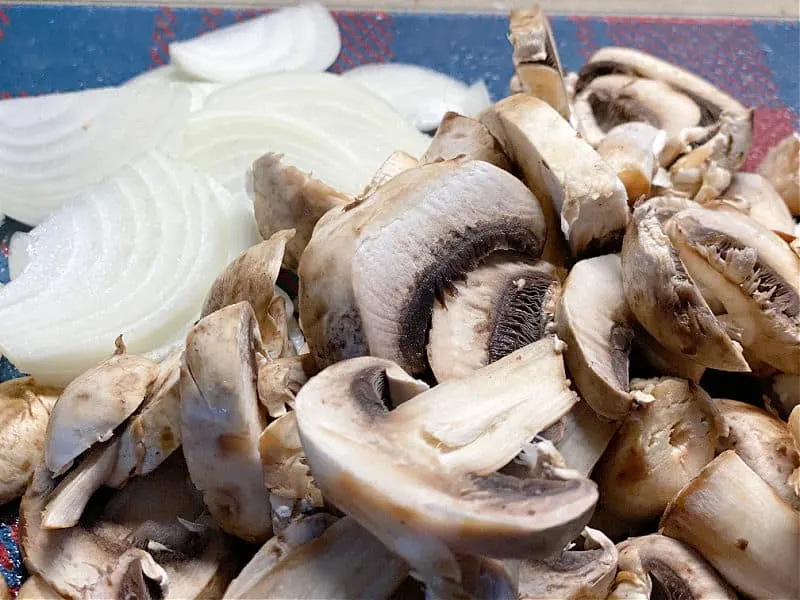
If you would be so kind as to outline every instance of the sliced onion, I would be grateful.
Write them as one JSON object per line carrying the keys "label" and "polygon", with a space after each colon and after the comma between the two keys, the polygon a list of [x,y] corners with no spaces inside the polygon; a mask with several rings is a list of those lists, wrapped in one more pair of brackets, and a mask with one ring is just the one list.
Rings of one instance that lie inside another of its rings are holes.
{"label": "sliced onion", "polygon": [[492,103],[486,84],[481,79],[470,86],[434,70],[411,64],[391,63],[363,65],[344,73],[345,77],[360,84],[386,100],[421,131],[429,131],[437,128],[444,114],[449,111],[472,117],[476,116]]}
{"label": "sliced onion", "polygon": [[329,11],[321,4],[315,2],[300,4],[276,10],[266,15],[216,30],[187,41],[171,43],[169,47],[171,62],[186,74],[208,81],[223,82],[234,81],[265,73],[284,71],[319,72],[328,68],[337,58],[341,44],[339,30]]}
{"label": "sliced onion", "polygon": [[[333,74],[322,73],[318,74],[277,74],[263,76],[224,86],[206,99],[206,109],[258,116],[267,119],[285,118],[302,127],[303,137],[312,132],[327,139],[325,148],[336,147],[346,149],[341,158],[311,146],[303,150],[304,141],[273,138],[273,144],[268,148],[263,148],[254,158],[270,150],[288,154],[285,144],[297,148],[297,157],[287,158],[288,163],[311,172],[318,178],[341,191],[353,194],[361,191],[384,160],[396,150],[403,150],[414,156],[422,155],[430,141],[428,137],[421,134],[398,113],[386,103],[361,86]],[[305,153],[327,154],[328,167],[314,166],[314,160],[307,159],[304,166],[294,163]],[[351,168],[347,159],[354,159],[358,164]],[[352,172],[343,173],[346,168]]]}
{"label": "sliced onion", "polygon": [[176,149],[189,111],[189,92],[178,87],[141,84],[116,88],[104,88],[77,92],[7,100],[0,102],[0,203],[7,215],[27,224],[37,224],[64,203],[76,197],[89,187],[109,177],[124,165],[154,148]]}
{"label": "sliced onion", "polygon": [[0,349],[20,370],[32,374],[43,383],[62,385],[110,354],[115,337],[121,333],[130,353],[163,352],[164,348],[181,341],[199,315],[208,288],[229,261],[258,239],[250,207],[233,199],[221,186],[189,165],[155,152],[120,170],[116,175],[84,194],[80,200],[67,205],[29,233],[25,242],[12,249],[12,254],[23,249],[29,257],[21,273],[0,292]]}
{"label": "sliced onion", "polygon": [[220,84],[193,79],[172,65],[166,65],[147,71],[134,77],[124,84],[128,86],[144,84],[177,85],[188,90],[191,96],[190,110],[194,111],[202,108],[206,98],[220,87]]}

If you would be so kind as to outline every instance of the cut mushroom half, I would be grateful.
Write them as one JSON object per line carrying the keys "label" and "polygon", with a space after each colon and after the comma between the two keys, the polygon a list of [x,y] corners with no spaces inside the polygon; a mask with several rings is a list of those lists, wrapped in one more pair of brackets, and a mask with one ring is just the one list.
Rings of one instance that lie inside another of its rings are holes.
{"label": "cut mushroom half", "polygon": [[475,372],[471,377],[442,383],[429,391],[389,361],[366,357],[338,363],[311,379],[299,392],[296,411],[301,440],[313,473],[326,499],[356,519],[392,550],[404,558],[423,582],[460,581],[460,570],[453,553],[476,554],[496,557],[543,558],[559,551],[580,532],[590,516],[597,497],[593,482],[578,477],[567,481],[521,480],[493,473],[512,459],[533,435],[559,419],[576,402],[565,378],[558,339],[550,337],[525,347]]}
{"label": "cut mushroom half", "polygon": [[495,254],[467,274],[464,280],[453,284],[454,290],[434,305],[427,349],[429,363],[437,381],[462,378],[526,345],[537,341],[550,332],[556,303],[560,295],[562,272],[545,261],[527,261]]}
{"label": "cut mushroom half", "polygon": [[795,469],[800,468],[800,455],[795,447],[791,431],[787,423],[770,415],[757,407],[741,402],[730,400],[714,400],[728,431],[728,435],[720,440],[720,449],[732,449],[755,472],[789,505],[796,511],[800,511],[800,499],[794,487],[789,481]]}
{"label": "cut mushroom half", "polygon": [[757,598],[797,598],[800,594],[800,546],[797,542],[800,531],[800,512],[793,511],[733,450],[722,452],[673,498],[661,519],[660,532],[683,542],[697,550],[736,589],[747,596]]}
{"label": "cut mushroom half", "polygon": [[713,211],[698,207],[682,210],[668,220],[664,228],[689,276],[724,306],[726,324],[731,332],[753,357],[787,373],[800,374],[800,258],[776,235],[745,216],[732,212]]}
{"label": "cut mushroom half", "polygon": [[3,458],[0,462],[0,505],[6,504],[22,495],[36,467],[44,458],[44,438],[50,413],[60,393],[58,389],[39,385],[32,377],[24,377],[0,383],[0,454]]}
{"label": "cut mushroom half", "polygon": [[254,161],[250,180],[251,188],[250,193],[254,203],[255,215],[259,230],[264,239],[268,239],[282,230],[294,229],[296,233],[294,237],[286,239],[285,255],[282,256],[283,263],[290,269],[297,269],[300,257],[312,234],[313,229],[320,217],[332,208],[345,205],[353,199],[341,193],[292,166],[282,162],[283,156],[275,153],[269,153]]}
{"label": "cut mushroom half", "polygon": [[612,169],[559,113],[542,100],[521,93],[496,103],[482,114],[481,120],[499,141],[512,162],[522,171],[526,183],[542,202],[548,226],[547,248],[543,258],[555,264],[564,263],[559,251],[561,242],[559,231],[565,236],[574,257],[580,257],[618,250],[629,216],[627,196],[623,185]]}
{"label": "cut mushroom half", "polygon": [[782,198],[792,215],[800,217],[800,133],[794,132],[780,141],[780,142],[770,149],[759,167],[759,173],[769,181],[777,192]]}
{"label": "cut mushroom half", "polygon": [[586,527],[581,533],[579,537],[559,554],[549,558],[538,560],[522,560],[519,567],[519,600],[549,600],[555,598],[566,600],[580,600],[590,598],[606,598],[613,582],[617,569],[618,554],[615,545],[600,531]]}
{"label": "cut mushroom half", "polygon": [[743,356],[741,345],[730,337],[725,327],[716,317],[664,230],[664,221],[676,212],[673,208],[662,210],[656,198],[637,207],[624,237],[621,255],[623,289],[630,308],[641,325],[665,348],[685,355],[701,365],[727,371],[750,371]]}
{"label": "cut mushroom half", "polygon": [[183,451],[193,484],[204,493],[204,499],[213,517],[223,530],[248,541],[263,541],[272,534],[268,489],[264,486],[258,440],[266,424],[258,403],[256,354],[260,346],[259,330],[253,311],[248,302],[240,302],[221,309],[201,319],[187,336],[184,362],[181,369],[180,384]]}
{"label": "cut mushroom half", "polygon": [[[724,209],[728,207],[747,215],[767,229],[795,236],[795,223],[787,207],[770,182],[762,176],[754,173],[737,172],[733,176],[731,184],[723,193],[718,206]],[[718,208],[717,204],[711,203],[706,208]]]}
{"label": "cut mushroom half", "polygon": [[481,160],[492,164],[502,169],[510,171],[510,164],[499,143],[480,121],[460,115],[454,112],[448,112],[444,116],[426,152],[420,159],[420,163],[424,164],[463,157],[472,160]]}
{"label": "cut mushroom half", "polygon": [[158,365],[145,357],[122,353],[111,357],[77,377],[64,389],[54,406],[47,427],[45,443],[45,465],[55,475],[63,474],[72,464],[75,459],[96,443],[108,440],[116,428],[124,422],[144,401],[158,375]]}
{"label": "cut mushroom half", "polygon": [[634,380],[631,388],[648,394],[654,399],[651,403],[639,407],[628,415],[593,472],[593,478],[598,484],[600,499],[594,526],[607,527],[606,531],[613,536],[635,532],[650,521],[659,517],[673,496],[713,459],[718,435],[713,407],[704,402],[697,387],[686,381],[673,378]]}
{"label": "cut mushroom half", "polygon": [[652,534],[646,536],[630,538],[617,545],[619,553],[619,571],[616,576],[613,589],[608,596],[608,600],[621,600],[648,599],[652,597],[660,597],[666,600],[700,599],[729,600],[737,600],[737,594],[701,556],[677,540],[659,534]]}
{"label": "cut mushroom half", "polygon": [[634,318],[627,305],[623,291],[621,263],[619,256],[613,254],[582,260],[575,264],[567,277],[555,315],[556,332],[566,343],[565,359],[570,375],[582,399],[602,417],[613,420],[623,418],[631,409],[635,401],[648,402],[653,399],[640,391],[631,392],[629,386],[629,356],[634,335]]}
{"label": "cut mushroom half", "polygon": [[309,378],[317,374],[319,370],[313,358],[309,353],[296,356],[272,360],[261,357],[257,357],[259,362],[257,387],[259,399],[272,418],[278,418],[286,414],[288,408],[294,408],[296,395]]}
{"label": "cut mushroom half", "polygon": [[377,539],[353,519],[346,517],[337,521],[328,515],[321,514],[312,516],[291,525],[283,534],[268,541],[232,583],[222,598],[226,600],[258,598],[266,600],[301,600],[309,598],[369,598],[377,600],[387,600],[408,575],[408,566],[391,552]]}
{"label": "cut mushroom half", "polygon": [[659,165],[659,157],[667,141],[666,132],[646,122],[638,122],[634,121],[618,125],[609,130],[597,147],[597,152],[615,172],[625,187],[629,203],[632,205],[642,198],[650,195],[652,182],[658,171]]}
{"label": "cut mushroom half", "polygon": [[513,47],[513,62],[521,91],[542,99],[555,109],[567,121],[570,117],[570,106],[564,81],[564,76],[554,38],[549,23],[540,6],[536,5],[532,8],[510,10],[509,39]]}

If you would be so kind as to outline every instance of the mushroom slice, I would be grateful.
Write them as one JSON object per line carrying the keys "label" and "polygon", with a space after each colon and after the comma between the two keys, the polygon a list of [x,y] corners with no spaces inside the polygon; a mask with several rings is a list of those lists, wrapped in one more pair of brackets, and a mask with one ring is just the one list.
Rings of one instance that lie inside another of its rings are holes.
{"label": "mushroom slice", "polygon": [[446,112],[426,152],[420,159],[420,163],[424,164],[463,157],[472,160],[481,160],[492,164],[502,169],[510,171],[511,167],[499,143],[480,121],[452,112]]}
{"label": "mushroom slice", "polygon": [[511,10],[510,16],[509,39],[513,47],[513,58],[516,74],[523,91],[545,101],[557,111],[565,119],[570,119],[570,108],[563,77],[563,72],[550,25],[540,6],[536,5],[532,8]]}
{"label": "mushroom slice", "polygon": [[[713,459],[718,434],[713,408],[698,398],[699,390],[689,382],[673,378],[633,380],[631,388],[649,394],[655,400],[639,407],[627,416],[594,470],[593,477],[598,484],[600,498],[597,514],[598,523],[614,522],[620,526],[619,531],[627,531],[659,516],[673,496]],[[608,533],[618,533],[609,528]]]}
{"label": "mushroom slice", "polygon": [[800,596],[800,546],[797,542],[800,531],[800,513],[793,510],[732,450],[721,453],[672,499],[661,520],[660,532],[692,546],[732,585],[740,592],[753,598],[795,598]]}
{"label": "mushroom slice", "polygon": [[731,212],[710,211],[699,207],[680,211],[666,223],[665,229],[689,275],[716,298],[726,309],[725,319],[730,329],[754,357],[784,372],[800,374],[800,258],[777,236],[747,217]]}
{"label": "mushroom slice", "polygon": [[272,360],[259,356],[258,381],[257,387],[259,399],[268,412],[270,417],[277,418],[285,415],[287,405],[293,409],[296,395],[309,378],[317,374],[319,370],[310,353]]}
{"label": "mushroom slice", "polygon": [[623,288],[629,307],[641,325],[661,344],[667,349],[684,354],[701,365],[727,371],[750,371],[740,345],[731,339],[722,323],[718,321],[664,230],[663,222],[675,211],[669,210],[661,211],[658,201],[652,200],[635,209],[623,241],[621,256]]}
{"label": "mushroom slice", "polygon": [[582,600],[590,598],[605,599],[612,585],[617,568],[617,550],[613,543],[600,531],[586,527],[578,538],[560,553],[552,557],[539,560],[522,560],[519,569],[519,600],[548,600],[555,598],[566,600]]}
{"label": "mushroom slice", "polygon": [[403,151],[396,151],[389,156],[374,174],[370,182],[356,200],[355,203],[360,203],[367,197],[398,174],[418,166],[422,163],[409,154]]}
{"label": "mushroom slice", "polygon": [[666,143],[666,132],[646,122],[628,122],[616,126],[609,130],[597,147],[597,152],[615,172],[625,187],[629,203],[633,204],[639,199],[650,195],[652,182],[659,168],[658,158]]}
{"label": "mushroom slice", "polygon": [[512,459],[535,433],[559,419],[576,400],[565,379],[559,349],[561,343],[551,336],[521,349],[463,379],[448,381],[416,396],[424,387],[389,361],[366,356],[332,365],[308,382],[298,394],[296,413],[300,435],[311,469],[326,499],[352,516],[395,552],[404,558],[424,582],[460,581],[460,570],[452,553],[508,557],[545,557],[558,551],[580,532],[590,515],[597,497],[593,482],[578,478],[567,481],[523,480],[492,473]]}
{"label": "mushroom slice", "polygon": [[589,144],[597,147],[609,131],[624,123],[639,122],[648,124],[654,128],[665,131],[666,137],[664,144],[668,154],[674,155],[682,130],[700,125],[702,116],[701,110],[691,97],[661,81],[622,74],[608,74],[591,78],[587,75],[592,66],[590,62],[581,72],[579,79],[580,90],[576,95],[574,108],[580,131]]}
{"label": "mushroom slice", "polygon": [[[552,441],[568,468],[576,471],[582,475],[588,477],[603,454],[620,425],[620,421],[614,422],[600,418],[594,410],[590,408],[586,402],[577,402],[559,422],[561,426],[556,425],[542,432],[541,436]],[[558,433],[548,433],[554,429],[558,429]]]}
{"label": "mushroom slice", "polygon": [[[800,409],[796,406],[792,410],[788,420],[789,427],[792,437],[796,453],[800,453]],[[793,490],[796,496],[800,496],[800,465],[796,465],[788,480],[788,483]]]}
{"label": "mushroom slice", "polygon": [[759,173],[769,181],[782,198],[792,215],[800,217],[800,133],[794,132],[783,139],[769,150],[759,168]]}
{"label": "mushroom slice", "polygon": [[254,598],[283,600],[301,600],[309,598],[373,598],[377,600],[386,600],[408,575],[408,566],[393,554],[377,539],[352,518],[343,518],[332,524],[296,524],[297,533],[292,532],[294,540],[273,538],[254,558],[225,594],[224,599]]}
{"label": "mushroom slice", "polygon": [[180,379],[181,411],[181,427],[184,453],[192,482],[204,495],[204,499],[213,517],[223,530],[248,541],[262,541],[272,534],[268,491],[264,486],[258,441],[265,424],[259,408],[256,386],[257,369],[256,354],[260,341],[258,326],[252,309],[247,302],[240,302],[221,309],[201,319],[188,335]]}
{"label": "mushroom slice", "polygon": [[637,399],[646,402],[651,398],[629,391],[628,369],[630,352],[634,334],[633,316],[628,308],[623,291],[621,262],[618,255],[606,255],[580,261],[571,270],[565,282],[563,291],[555,313],[556,332],[566,343],[565,358],[570,374],[582,399],[602,417],[614,420],[624,417]]}
{"label": "mushroom slice", "polygon": [[763,398],[766,409],[771,413],[786,421],[794,408],[800,404],[800,375],[777,374],[768,382],[768,391]]}
{"label": "mushroom slice", "polygon": [[370,199],[374,208],[371,215],[357,226],[359,233],[352,256],[351,269],[354,295],[371,355],[394,361],[413,375],[427,369],[426,344],[434,299],[443,299],[445,290],[492,252],[510,250],[535,260],[541,254],[546,232],[541,208],[537,199],[520,181],[507,172],[486,162],[457,160],[434,163],[403,172],[376,190]]}
{"label": "mushroom slice", "polygon": [[297,428],[295,413],[290,412],[270,423],[260,436],[259,447],[263,468],[264,482],[271,492],[304,505],[305,510],[323,506],[322,496],[312,477],[305,457]]}
{"label": "mushroom slice", "polygon": [[[724,191],[721,204],[722,208],[729,207],[745,214],[769,230],[783,232],[794,237],[795,229],[795,223],[787,207],[770,182],[763,176],[753,173],[738,172],[733,175],[730,186]],[[718,208],[712,204],[705,207],[712,208]]]}
{"label": "mushroom slice", "polygon": [[800,455],[795,447],[791,431],[786,423],[751,405],[733,400],[715,400],[716,405],[728,430],[728,435],[720,440],[721,449],[733,449],[744,462],[775,490],[780,497],[795,510],[800,510],[800,498],[793,487],[788,481],[793,471],[800,466]]}
{"label": "mushroom slice", "polygon": [[153,385],[153,390],[138,411],[131,416],[119,437],[119,448],[116,466],[105,484],[117,488],[122,487],[132,475],[145,475],[153,471],[181,445],[180,412],[180,394],[179,383],[183,349],[179,348],[172,352],[159,365],[159,374]]}
{"label": "mushroom slice", "polygon": [[548,251],[544,256],[545,260],[556,262],[552,257],[560,242],[557,231],[562,230],[574,257],[601,253],[618,248],[629,219],[628,203],[625,188],[614,172],[588,143],[555,110],[542,100],[520,93],[500,101],[485,111],[480,119],[500,142],[509,158],[524,174],[525,182],[543,203],[548,225]]}
{"label": "mushroom slice", "polygon": [[698,383],[706,371],[706,367],[696,362],[685,354],[668,349],[661,344],[642,327],[636,323],[634,327],[634,352],[638,353],[659,375],[676,377]]}
{"label": "mushroom slice", "polygon": [[300,257],[312,234],[313,229],[320,217],[332,208],[345,205],[352,200],[349,196],[342,194],[294,167],[282,162],[283,154],[268,153],[253,162],[251,181],[252,189],[250,193],[254,203],[256,219],[260,233],[267,240],[280,231],[293,229],[297,232],[294,237],[285,239],[285,253],[281,258],[286,266],[291,269],[297,269]]}
{"label": "mushroom slice", "polygon": [[24,377],[0,383],[0,506],[22,495],[33,474],[34,468],[44,459],[44,448],[43,439],[51,411],[61,390],[40,385],[31,377]]}
{"label": "mushroom slice", "polygon": [[[39,575],[34,575],[27,578],[20,588],[16,597],[19,600],[62,600],[63,596],[45,582]],[[11,600],[11,596],[4,596],[0,592],[0,598]],[[0,579],[0,589],[4,584],[1,577]]]}
{"label": "mushroom slice", "polygon": [[282,230],[275,233],[267,240],[248,248],[226,267],[213,284],[205,301],[201,315],[203,317],[210,314],[223,307],[243,301],[249,301],[256,316],[265,349],[271,357],[285,356],[290,346],[286,331],[286,308],[282,298],[275,293],[275,286],[287,245],[295,235],[295,230]]}
{"label": "mushroom slice", "polygon": [[485,262],[467,274],[465,280],[453,284],[453,293],[434,305],[427,349],[427,356],[434,375],[439,382],[464,377],[476,370],[526,345],[540,340],[551,327],[556,302],[561,292],[561,274],[558,269],[543,261],[527,261],[500,256],[490,256]]}
{"label": "mushroom slice", "polygon": [[74,460],[96,443],[108,440],[113,434],[114,429],[124,422],[141,404],[149,393],[158,374],[158,365],[145,357],[123,353],[111,357],[77,377],[65,388],[54,405],[47,427],[45,443],[45,465],[55,475],[63,474],[71,465]]}
{"label": "mushroom slice", "polygon": [[701,556],[677,540],[658,534],[652,534],[647,536],[630,538],[617,545],[619,553],[619,568],[609,600],[631,600],[635,598],[650,598],[653,587],[660,588],[661,594],[657,596],[669,600],[698,599],[737,600],[736,593]]}

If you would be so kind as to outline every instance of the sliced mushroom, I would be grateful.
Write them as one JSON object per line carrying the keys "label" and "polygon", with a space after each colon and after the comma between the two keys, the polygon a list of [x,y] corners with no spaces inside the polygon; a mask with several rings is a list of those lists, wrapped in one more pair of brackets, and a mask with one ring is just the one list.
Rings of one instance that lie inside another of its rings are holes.
{"label": "sliced mushroom", "polygon": [[582,399],[601,416],[612,420],[623,418],[629,411],[636,400],[647,402],[652,400],[639,392],[630,393],[628,372],[630,352],[634,334],[634,320],[624,297],[621,264],[619,255],[606,255],[580,261],[574,265],[567,278],[555,315],[556,332],[566,343],[565,359],[570,374]]}
{"label": "sliced mushroom", "polygon": [[268,152],[253,163],[251,180],[256,219],[260,233],[266,240],[282,230],[296,230],[295,236],[286,240],[285,254],[281,257],[284,263],[289,269],[296,269],[303,251],[311,237],[313,229],[320,217],[332,208],[344,205],[351,201],[350,197],[340,193],[292,166],[282,162],[283,155]]}
{"label": "sliced mushroom", "polygon": [[721,449],[733,449],[745,463],[776,491],[781,498],[795,510],[800,510],[800,498],[789,481],[791,475],[800,465],[800,455],[794,445],[791,431],[786,423],[749,404],[730,400],[714,400],[728,429],[728,436],[722,439],[720,445]]}
{"label": "sliced mushroom", "polygon": [[650,195],[652,182],[659,168],[659,157],[666,143],[666,132],[648,123],[635,121],[621,124],[610,129],[597,146],[597,152],[614,171],[625,187],[629,203],[633,205],[639,199]]}
{"label": "sliced mushroom", "polygon": [[471,377],[444,382],[429,391],[388,360],[364,357],[335,364],[309,381],[298,394],[296,412],[300,435],[311,469],[326,499],[351,515],[396,553],[405,558],[424,582],[460,581],[460,571],[452,552],[500,557],[546,557],[558,551],[580,532],[590,515],[597,496],[592,482],[579,478],[567,481],[523,480],[492,473],[513,458],[534,434],[556,421],[575,403],[575,395],[568,389],[557,339],[547,338],[523,348],[475,372]]}
{"label": "sliced mushroom", "polygon": [[685,354],[668,349],[661,344],[642,327],[636,323],[634,327],[634,352],[643,358],[646,363],[660,375],[676,377],[698,383],[706,371],[706,367],[698,363]]}
{"label": "sliced mushroom", "polygon": [[[658,534],[653,534],[645,536],[627,539],[616,546],[619,552],[619,571],[614,582],[614,588],[607,600],[631,600],[635,598],[647,599],[657,597],[667,600],[707,599],[722,600],[738,600],[736,593],[701,556],[677,540]],[[653,587],[658,589],[659,593],[654,593]]]}
{"label": "sliced mushroom", "polygon": [[380,187],[396,176],[405,171],[419,166],[422,162],[418,160],[409,154],[403,151],[395,151],[384,161],[375,173],[367,186],[354,202],[354,204],[360,203]]}
{"label": "sliced mushroom", "polygon": [[[409,170],[393,178],[371,196],[372,214],[358,225],[358,237],[352,256],[351,268],[354,295],[370,354],[396,362],[409,373],[421,373],[428,367],[425,348],[434,299],[443,297],[451,283],[476,266],[479,261],[494,251],[511,250],[534,259],[541,253],[545,236],[545,226],[539,202],[520,181],[502,169],[481,161],[444,161]],[[301,296],[301,318],[306,320]]]}
{"label": "sliced mushroom", "polygon": [[62,474],[70,467],[75,459],[97,442],[107,441],[113,434],[114,429],[124,422],[141,404],[150,391],[158,373],[158,365],[143,356],[127,354],[118,354],[81,374],[64,389],[53,407],[46,434],[45,447],[45,465],[55,475]]}
{"label": "sliced mushroom", "polygon": [[698,473],[713,458],[718,434],[713,408],[697,398],[699,392],[693,384],[673,377],[648,380],[633,380],[631,388],[649,394],[654,400],[650,403],[639,407],[628,415],[593,472],[593,478],[598,484],[600,495],[596,519],[597,526],[613,523],[606,531],[616,538],[618,533],[634,531],[650,520],[658,518],[672,497]]}
{"label": "sliced mushroom", "polygon": [[782,419],[787,420],[794,407],[800,405],[800,375],[776,374],[768,383],[769,388],[763,399],[767,410]]}
{"label": "sliced mushroom", "polygon": [[452,598],[490,598],[494,600],[519,600],[518,591],[518,560],[503,560],[467,555],[460,555],[456,557],[461,573],[461,578],[459,584],[454,586],[451,582],[437,582],[433,584],[425,584],[425,595],[428,600],[442,600]]}
{"label": "sliced mushroom", "polygon": [[0,386],[0,506],[21,496],[32,476],[36,465],[40,463],[44,456],[44,437],[50,413],[60,393],[58,389],[39,385],[33,378],[25,377],[3,382]]}
{"label": "sliced mushroom", "polygon": [[670,503],[661,520],[660,529],[663,534],[677,539],[691,546],[715,567],[726,580],[740,592],[753,598],[795,598],[800,596],[800,546],[797,542],[800,531],[800,514],[783,502],[770,486],[745,464],[735,452],[729,450],[721,454],[705,467]]}
{"label": "sliced mushroom", "polygon": [[594,410],[590,408],[586,402],[578,402],[570,410],[557,424],[542,432],[541,436],[552,441],[556,449],[562,457],[567,467],[576,471],[582,475],[588,477],[603,454],[615,433],[619,427],[620,423],[600,418]]}
{"label": "sliced mushroom", "polygon": [[561,279],[563,275],[560,270],[543,261],[529,261],[503,256],[492,256],[466,275],[464,280],[453,284],[454,291],[433,307],[427,355],[433,373],[439,382],[464,377],[476,370],[507,355],[521,347],[539,340],[551,329],[554,309],[561,290]]}
{"label": "sliced mushroom", "polygon": [[262,336],[262,342],[269,356],[275,358],[294,355],[294,351],[287,337],[287,317],[284,299],[276,293],[275,285],[287,246],[295,235],[295,229],[277,231],[267,240],[248,248],[226,267],[213,284],[205,301],[201,315],[206,316],[226,306],[247,300],[255,312]]}
{"label": "sliced mushroom", "polygon": [[559,554],[542,560],[522,560],[519,569],[519,600],[549,600],[554,598],[569,600],[605,599],[612,585],[617,568],[617,550],[614,545],[602,532],[586,527],[577,539]]}
{"label": "sliced mushroom", "polygon": [[[62,600],[63,596],[50,586],[38,575],[34,575],[28,577],[20,588],[16,597],[19,600]],[[10,600],[11,596],[4,596],[0,592],[0,598]],[[0,580],[0,589],[4,584]]]}
{"label": "sliced mushroom", "polygon": [[789,211],[782,199],[767,179],[759,174],[739,172],[734,174],[729,187],[724,191],[723,196],[718,204],[710,203],[705,207],[710,208],[734,209],[747,215],[767,229],[788,234],[794,236],[795,224]]}
{"label": "sliced mushroom", "polygon": [[188,543],[171,549],[163,542],[172,543],[160,533],[173,527],[184,528],[177,519],[195,520],[203,509],[202,500],[192,486],[181,458],[175,455],[155,472],[133,482],[109,499],[93,499],[81,524],[70,529],[46,530],[41,527],[41,511],[54,483],[46,469],[39,468],[20,508],[20,535],[27,568],[60,594],[68,598],[119,597],[200,599],[206,591],[212,592],[230,579],[223,564],[232,549],[217,529],[209,528],[202,536],[184,530]]}
{"label": "sliced mushroom", "polygon": [[564,119],[570,119],[570,106],[563,78],[563,73],[557,49],[548,20],[539,6],[531,8],[510,10],[509,39],[513,47],[513,58],[515,69],[521,88],[524,92],[542,99],[559,112]]}
{"label": "sliced mushroom", "polygon": [[225,307],[201,319],[187,336],[184,362],[181,369],[180,384],[183,451],[193,483],[204,495],[204,499],[215,520],[223,530],[249,541],[262,541],[272,534],[268,491],[264,486],[258,440],[266,423],[259,409],[256,385],[257,369],[256,354],[260,346],[259,329],[252,309],[246,301]]}
{"label": "sliced mushroom", "polygon": [[632,220],[625,234],[621,255],[623,289],[630,308],[641,325],[665,348],[688,356],[697,363],[722,370],[749,371],[740,345],[730,338],[723,324],[718,321],[664,230],[663,221],[675,212],[671,209],[661,212],[658,201],[652,200],[635,208]]}
{"label": "sliced mushroom", "polygon": [[548,227],[547,250],[542,258],[559,265],[560,230],[566,238],[573,256],[578,257],[612,251],[619,248],[622,236],[629,219],[628,202],[624,186],[613,171],[594,150],[547,102],[520,93],[500,101],[485,111],[480,118],[498,140],[511,160],[524,174],[525,182],[542,202]]}
{"label": "sliced mushroom", "polygon": [[[789,427],[792,437],[796,453],[800,453],[800,409],[796,406],[792,411],[789,417],[788,422]],[[796,496],[800,496],[800,465],[797,465],[787,482],[794,492]]]}
{"label": "sliced mushroom", "polygon": [[784,201],[792,215],[800,216],[800,133],[794,132],[780,141],[780,142],[770,149],[759,167],[759,173],[769,181]]}
{"label": "sliced mushroom", "polygon": [[800,260],[782,240],[747,217],[731,212],[712,211],[698,207],[681,211],[668,220],[664,228],[689,275],[722,304],[726,312],[725,319],[729,329],[754,357],[782,371],[800,374]]}
{"label": "sliced mushroom", "polygon": [[295,524],[280,537],[273,538],[260,550],[226,592],[224,598],[228,600],[251,598],[282,600],[304,600],[310,598],[372,598],[378,600],[386,600],[407,576],[408,567],[352,518],[343,518],[331,524],[329,515],[316,515]]}
{"label": "sliced mushroom", "polygon": [[259,399],[271,417],[276,418],[283,416],[286,412],[287,405],[293,409],[296,395],[309,378],[317,374],[319,370],[313,358],[309,353],[296,356],[272,360],[259,357],[258,380],[257,386]]}
{"label": "sliced mushroom", "polygon": [[510,165],[499,143],[480,121],[451,112],[446,112],[426,152],[420,159],[420,163],[424,164],[463,157],[473,160],[481,160],[492,164],[502,169],[510,171]]}

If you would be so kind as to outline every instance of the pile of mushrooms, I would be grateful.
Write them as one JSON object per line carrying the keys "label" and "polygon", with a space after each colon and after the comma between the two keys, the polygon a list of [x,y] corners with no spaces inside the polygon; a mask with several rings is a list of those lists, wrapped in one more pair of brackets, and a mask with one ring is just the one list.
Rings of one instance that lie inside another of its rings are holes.
{"label": "pile of mushrooms", "polygon": [[[536,8],[511,12],[510,33],[515,71],[510,94],[473,119],[449,112],[422,157],[392,154],[359,197],[348,197],[268,154],[253,163],[250,187],[262,242],[246,250],[219,275],[184,346],[159,364],[127,352],[121,336],[109,358],[57,391],[27,378],[0,384],[0,504],[20,497],[22,551],[30,577],[20,591],[20,598],[348,598],[683,599],[800,597],[800,252],[793,215],[798,216],[798,135],[773,148],[758,174],[740,172],[750,145],[753,112],[697,76],[642,52],[621,48],[601,48],[577,75],[564,75],[546,17]],[[275,285],[281,267],[297,273],[300,291],[294,302]]]}

